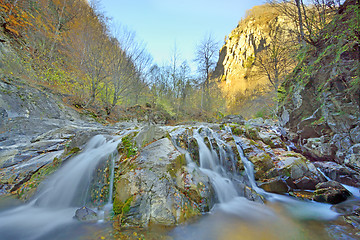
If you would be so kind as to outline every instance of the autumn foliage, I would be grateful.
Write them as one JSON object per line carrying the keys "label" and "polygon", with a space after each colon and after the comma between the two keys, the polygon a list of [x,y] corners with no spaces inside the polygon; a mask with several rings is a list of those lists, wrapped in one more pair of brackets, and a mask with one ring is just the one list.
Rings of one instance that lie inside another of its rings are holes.
{"label": "autumn foliage", "polygon": [[108,19],[98,10],[96,5],[90,6],[88,2],[83,0],[39,0],[35,1],[23,0],[0,0],[0,23],[2,31],[17,50],[17,56],[7,56],[8,73],[18,75],[23,78],[27,78],[49,87],[62,94],[79,108],[93,108],[96,113],[103,111],[102,115],[110,115],[118,104],[135,104],[140,101],[139,90],[147,90],[143,76],[146,65],[150,63],[150,58],[142,47],[135,40],[132,32],[122,29],[115,34],[111,31]]}

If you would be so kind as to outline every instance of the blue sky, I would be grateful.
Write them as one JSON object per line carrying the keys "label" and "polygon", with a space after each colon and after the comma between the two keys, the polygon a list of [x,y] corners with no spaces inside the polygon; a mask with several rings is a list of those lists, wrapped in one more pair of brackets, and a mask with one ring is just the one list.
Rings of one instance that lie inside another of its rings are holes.
{"label": "blue sky", "polygon": [[194,54],[197,44],[203,39],[205,35],[210,34],[219,42],[219,49],[224,42],[224,38],[237,26],[239,20],[244,16],[246,11],[256,5],[264,4],[265,0],[161,0],[101,0],[101,5],[105,15],[112,18],[114,22],[120,23],[127,26],[136,33],[137,38],[145,42],[148,50],[153,57],[155,62],[161,65],[170,60],[175,44],[180,54],[181,59],[186,60],[191,64],[194,58]]}

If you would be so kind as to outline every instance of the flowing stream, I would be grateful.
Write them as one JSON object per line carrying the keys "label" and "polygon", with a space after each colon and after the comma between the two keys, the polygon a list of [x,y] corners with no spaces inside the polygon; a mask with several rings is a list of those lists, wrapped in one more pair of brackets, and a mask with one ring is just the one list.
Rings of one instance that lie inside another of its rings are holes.
{"label": "flowing stream", "polygon": [[[209,178],[215,192],[216,203],[209,213],[205,214],[200,220],[194,223],[176,227],[169,235],[175,239],[205,239],[209,240],[228,239],[327,239],[327,232],[322,236],[318,234],[313,238],[303,232],[303,228],[299,227],[300,222],[306,220],[326,221],[336,219],[339,214],[330,209],[332,205],[319,203],[311,201],[301,201],[291,197],[267,192],[257,186],[254,175],[254,166],[244,155],[241,138],[231,134],[230,128],[226,129],[227,133],[234,139],[238,153],[245,169],[242,173],[235,168],[237,159],[231,147],[217,133],[206,127],[201,127],[192,134],[197,143],[199,152],[199,167],[191,158],[189,152],[178,147],[179,151],[185,154],[189,169],[200,171]],[[11,240],[74,239],[85,234],[77,232],[81,227],[90,223],[84,224],[73,218],[76,210],[81,207],[90,205],[89,188],[97,168],[106,161],[110,163],[109,179],[110,179],[108,200],[104,206],[98,209],[93,209],[98,215],[98,221],[89,228],[101,226],[112,208],[113,188],[115,161],[117,154],[117,147],[120,142],[121,137],[108,139],[100,134],[92,138],[87,144],[81,153],[66,161],[60,169],[43,182],[34,198],[28,203],[0,213],[0,240]],[[356,198],[360,197],[357,189],[345,185],[353,193]],[[249,194],[254,197],[255,202],[248,200]],[[263,204],[264,199],[268,204]],[[67,234],[70,228],[71,233]]]}
{"label": "flowing stream", "polygon": [[[86,206],[88,197],[88,190],[92,175],[99,163],[107,160],[116,152],[116,148],[120,141],[112,139],[107,141],[105,137],[101,135],[97,135],[90,140],[82,152],[65,163],[55,174],[51,175],[48,179],[42,186],[39,192],[32,201],[27,204],[0,213],[0,231],[1,235],[0,239],[18,240],[35,239],[55,239],[56,234],[48,236],[53,232],[70,225],[74,226],[81,223],[72,218],[79,207]],[[113,178],[113,171],[111,174]],[[111,198],[109,195],[109,202]]]}
{"label": "flowing stream", "polygon": [[[217,196],[218,202],[213,208],[210,214],[203,218],[197,223],[176,228],[173,232],[172,236],[176,239],[290,239],[307,239],[299,228],[297,220],[333,220],[337,218],[339,214],[330,209],[332,205],[309,201],[301,201],[291,197],[267,192],[257,186],[254,175],[254,169],[253,165],[245,156],[241,144],[241,139],[231,134],[231,129],[226,129],[234,139],[240,158],[244,165],[245,171],[245,179],[241,179],[242,176],[230,171],[226,170],[224,159],[233,159],[226,150],[229,148],[212,130],[202,126],[198,131],[195,131],[194,135],[199,147],[199,154],[200,170],[209,177]],[[286,212],[286,214],[280,214],[267,205],[248,200],[237,186],[238,181],[247,183],[248,186],[268,201],[281,206]],[[327,234],[324,232],[324,237],[319,236],[315,239],[326,239]],[[212,141],[216,141],[219,154],[217,152]],[[193,160],[188,160],[188,165],[194,166]],[[208,146],[204,143],[206,138]],[[233,168],[235,168],[234,162],[232,164]]]}

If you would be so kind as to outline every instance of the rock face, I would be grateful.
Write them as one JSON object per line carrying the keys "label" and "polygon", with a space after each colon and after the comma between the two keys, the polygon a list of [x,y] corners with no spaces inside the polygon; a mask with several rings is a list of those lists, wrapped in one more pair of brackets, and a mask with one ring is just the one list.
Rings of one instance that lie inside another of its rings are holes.
{"label": "rock face", "polygon": [[[314,160],[323,161],[335,161],[340,164],[344,164],[356,170],[360,169],[359,149],[360,119],[360,94],[358,78],[359,61],[358,56],[360,46],[357,40],[356,30],[351,24],[352,19],[356,18],[352,7],[359,7],[354,1],[347,1],[341,13],[335,19],[333,24],[329,24],[324,31],[324,38],[315,49],[308,50],[306,57],[297,67],[283,85],[285,91],[282,101],[281,113],[287,113],[286,126],[298,136],[293,141],[300,145],[304,154]],[[329,36],[342,36],[334,39]]]}
{"label": "rock face", "polygon": [[12,193],[24,200],[29,199],[35,191],[39,183],[49,174],[55,171],[61,164],[64,161],[77,152],[81,150],[82,146],[93,136],[97,134],[115,133],[118,130],[112,127],[105,129],[102,125],[90,120],[64,105],[56,96],[39,88],[35,88],[20,79],[11,79],[0,76],[0,187],[0,195]]}
{"label": "rock face", "polygon": [[[227,103],[229,107],[239,101],[235,96],[243,96],[242,101],[250,97],[252,92],[261,89],[265,89],[269,88],[269,83],[267,79],[259,75],[252,77],[258,70],[254,63],[258,53],[267,48],[271,40],[272,29],[283,29],[285,33],[281,36],[287,35],[287,32],[293,28],[290,20],[285,17],[274,8],[267,4],[263,5],[257,6],[247,12],[246,18],[240,21],[238,25],[227,37],[223,46],[220,51],[217,65],[214,73],[213,78],[221,81],[221,90],[227,97]],[[252,109],[248,109],[241,112],[245,117],[249,117]],[[254,108],[256,103],[249,107]]]}

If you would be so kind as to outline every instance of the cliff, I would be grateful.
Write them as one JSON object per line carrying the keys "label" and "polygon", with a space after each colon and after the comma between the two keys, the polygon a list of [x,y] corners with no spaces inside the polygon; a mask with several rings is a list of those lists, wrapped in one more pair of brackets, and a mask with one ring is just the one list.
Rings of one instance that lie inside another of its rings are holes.
{"label": "cliff", "polygon": [[267,4],[263,5],[257,6],[247,12],[245,19],[241,20],[236,28],[227,37],[224,45],[221,49],[219,59],[213,76],[221,82],[220,86],[227,99],[227,105],[228,109],[235,109],[244,108],[245,102],[256,96],[263,95],[270,90],[270,83],[265,75],[259,74],[259,70],[255,63],[258,54],[269,47],[272,38],[275,32],[281,31],[281,38],[288,38],[289,32],[293,29],[291,21],[280,13],[277,9]]}
{"label": "cliff", "polygon": [[308,46],[301,51],[299,63],[291,75],[287,77],[282,89],[281,104],[282,122],[294,132],[293,141],[299,144],[304,152],[310,157],[316,160],[328,160],[347,165],[355,169],[360,169],[360,93],[359,88],[360,84],[359,45],[359,6],[356,1],[346,1],[335,18],[325,29],[321,34],[321,42],[316,48]]}

